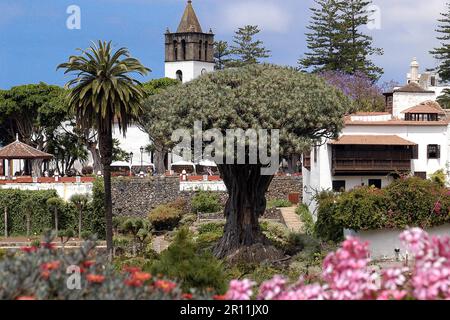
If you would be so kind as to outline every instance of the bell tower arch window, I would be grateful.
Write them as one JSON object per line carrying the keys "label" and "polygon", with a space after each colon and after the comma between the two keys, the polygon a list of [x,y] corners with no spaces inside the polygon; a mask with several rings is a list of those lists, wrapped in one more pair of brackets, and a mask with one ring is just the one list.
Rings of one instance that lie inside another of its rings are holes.
{"label": "bell tower arch window", "polygon": [[183,81],[183,74],[181,70],[178,70],[176,73],[176,79],[181,82]]}
{"label": "bell tower arch window", "polygon": [[204,48],[204,60],[207,61],[208,59],[208,41],[205,41]]}
{"label": "bell tower arch window", "polygon": [[178,59],[178,43],[175,39],[173,42],[173,47],[174,61],[177,61]]}
{"label": "bell tower arch window", "polygon": [[202,60],[202,48],[203,44],[202,40],[200,40],[199,45],[199,60]]}
{"label": "bell tower arch window", "polygon": [[186,60],[186,41],[184,40],[181,41],[182,51],[182,60]]}

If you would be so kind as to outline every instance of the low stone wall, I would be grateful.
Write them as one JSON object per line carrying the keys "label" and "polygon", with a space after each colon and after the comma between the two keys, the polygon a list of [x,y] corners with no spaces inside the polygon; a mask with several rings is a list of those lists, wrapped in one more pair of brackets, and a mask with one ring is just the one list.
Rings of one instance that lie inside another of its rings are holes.
{"label": "low stone wall", "polygon": [[[123,216],[139,216],[143,217],[148,215],[149,211],[159,205],[171,202],[179,198],[185,199],[190,207],[190,201],[195,193],[195,191],[184,188],[181,184],[186,182],[180,182],[179,177],[154,177],[142,179],[124,177],[126,178],[114,178],[112,184],[113,214]],[[267,199],[287,199],[289,193],[296,192],[301,193],[302,187],[302,177],[294,177],[276,176],[268,190]],[[219,188],[220,191],[213,191],[219,194],[222,204],[225,204],[227,197],[227,193]]]}

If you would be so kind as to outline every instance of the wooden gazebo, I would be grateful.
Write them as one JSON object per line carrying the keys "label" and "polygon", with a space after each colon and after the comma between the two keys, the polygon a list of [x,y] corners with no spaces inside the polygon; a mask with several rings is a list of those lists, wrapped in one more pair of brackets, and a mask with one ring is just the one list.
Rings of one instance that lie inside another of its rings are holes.
{"label": "wooden gazebo", "polygon": [[22,142],[21,143],[18,138],[14,142],[0,149],[0,161],[2,162],[0,168],[0,175],[7,175],[6,172],[5,161],[8,160],[8,169],[9,173],[8,176],[13,177],[14,175],[13,160],[27,160],[31,161],[36,160],[49,160],[53,158],[53,155],[44,152],[36,149]]}

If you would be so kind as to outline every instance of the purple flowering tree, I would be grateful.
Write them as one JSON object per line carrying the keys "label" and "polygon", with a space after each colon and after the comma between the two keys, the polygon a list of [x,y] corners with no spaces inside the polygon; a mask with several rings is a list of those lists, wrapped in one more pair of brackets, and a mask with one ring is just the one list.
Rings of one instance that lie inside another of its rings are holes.
{"label": "purple flowering tree", "polygon": [[351,75],[341,71],[325,71],[318,74],[330,84],[339,89],[354,102],[354,106],[351,111],[353,112],[362,111],[368,112],[371,111],[385,111],[385,100],[382,94],[384,90],[384,86],[380,86],[373,82],[373,80],[363,73],[359,72]]}

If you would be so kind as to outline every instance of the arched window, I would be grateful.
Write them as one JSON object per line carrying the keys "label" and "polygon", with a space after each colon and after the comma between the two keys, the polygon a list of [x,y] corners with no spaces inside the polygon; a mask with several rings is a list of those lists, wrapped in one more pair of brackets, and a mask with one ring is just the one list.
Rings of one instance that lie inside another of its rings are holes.
{"label": "arched window", "polygon": [[185,60],[186,60],[186,41],[184,40],[183,39],[181,43],[182,45],[182,59]]}
{"label": "arched window", "polygon": [[176,79],[181,82],[183,81],[183,74],[181,70],[178,70],[176,73]]}
{"label": "arched window", "polygon": [[178,43],[175,39],[173,42],[173,47],[174,53],[173,51],[174,56],[174,60],[177,61],[178,59]]}
{"label": "arched window", "polygon": [[202,60],[202,48],[203,50],[202,46],[203,44],[202,40],[200,40],[199,45],[199,60]]}
{"label": "arched window", "polygon": [[206,62],[208,59],[208,41],[205,41],[205,48],[204,53],[205,51],[204,58]]}

